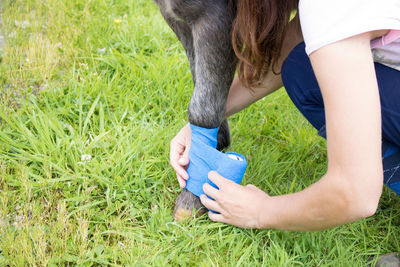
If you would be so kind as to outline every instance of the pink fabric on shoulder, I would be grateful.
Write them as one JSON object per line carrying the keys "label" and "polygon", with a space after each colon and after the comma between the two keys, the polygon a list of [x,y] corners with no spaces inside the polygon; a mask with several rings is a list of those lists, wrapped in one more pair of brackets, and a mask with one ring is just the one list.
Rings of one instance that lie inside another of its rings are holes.
{"label": "pink fabric on shoulder", "polygon": [[390,44],[391,43],[400,38],[400,30],[390,30],[387,34],[381,37],[375,39],[371,41],[371,47],[372,49]]}

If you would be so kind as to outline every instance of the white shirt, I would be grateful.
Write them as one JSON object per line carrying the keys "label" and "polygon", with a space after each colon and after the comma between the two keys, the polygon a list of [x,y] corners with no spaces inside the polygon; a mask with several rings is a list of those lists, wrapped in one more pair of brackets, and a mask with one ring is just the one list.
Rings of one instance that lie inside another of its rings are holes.
{"label": "white shirt", "polygon": [[[302,31],[306,47],[306,51],[309,55],[313,52],[324,46],[365,32],[376,30],[391,30],[391,41],[385,45],[384,38],[381,43],[375,42],[371,48],[374,56],[375,61],[400,70],[400,0],[316,0],[299,0],[299,13]],[[397,36],[394,40],[392,36]]]}

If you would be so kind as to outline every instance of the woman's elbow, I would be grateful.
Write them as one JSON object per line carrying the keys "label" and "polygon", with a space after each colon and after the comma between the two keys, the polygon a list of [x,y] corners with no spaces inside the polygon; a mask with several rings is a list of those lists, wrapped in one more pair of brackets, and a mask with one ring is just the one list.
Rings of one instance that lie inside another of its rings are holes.
{"label": "woman's elbow", "polygon": [[372,180],[369,176],[368,179],[361,179],[365,182],[361,183],[354,183],[347,187],[345,193],[349,203],[351,207],[350,206],[351,215],[357,219],[361,219],[366,218],[372,216],[376,213],[382,192],[383,182],[383,177],[374,177]]}
{"label": "woman's elbow", "polygon": [[361,200],[360,204],[358,204],[355,208],[355,214],[358,219],[363,219],[372,216],[376,213],[378,206],[379,203],[379,199],[364,199],[366,200]]}

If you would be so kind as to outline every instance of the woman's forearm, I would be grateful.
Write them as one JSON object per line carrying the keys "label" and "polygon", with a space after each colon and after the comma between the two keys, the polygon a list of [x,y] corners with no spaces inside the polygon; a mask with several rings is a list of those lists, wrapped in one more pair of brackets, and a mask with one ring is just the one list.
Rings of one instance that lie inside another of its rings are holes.
{"label": "woman's forearm", "polygon": [[316,184],[302,191],[296,193],[272,197],[270,204],[273,205],[272,210],[263,212],[265,216],[261,219],[263,228],[269,228],[282,230],[301,231],[309,231],[326,229],[356,220],[356,218],[352,218],[346,214],[351,214],[348,210],[348,204],[346,200],[340,197],[342,195],[338,192],[330,190],[323,190],[326,184]]}
{"label": "woman's forearm", "polygon": [[362,201],[362,197],[356,197],[352,192],[356,191],[352,187],[357,186],[348,181],[351,179],[337,175],[327,174],[317,182],[304,190],[296,193],[270,197],[263,208],[259,219],[261,228],[297,231],[311,231],[327,229],[355,221],[373,215],[375,211]]}
{"label": "woman's forearm", "polygon": [[271,75],[269,81],[265,87],[260,87],[251,89],[247,88],[239,81],[238,77],[235,77],[229,92],[226,108],[225,117],[228,117],[240,111],[255,102],[282,87],[282,83],[280,75]]}
{"label": "woman's forearm", "polygon": [[[258,87],[249,89],[242,84],[236,76],[230,89],[227,101],[225,117],[227,117],[247,107],[253,103],[275,91],[282,87],[283,85],[280,73],[274,73],[274,71],[269,71],[261,83]],[[280,70],[284,61],[292,49],[303,40],[298,16],[295,16],[288,26],[282,47],[281,54],[276,67],[278,71]]]}

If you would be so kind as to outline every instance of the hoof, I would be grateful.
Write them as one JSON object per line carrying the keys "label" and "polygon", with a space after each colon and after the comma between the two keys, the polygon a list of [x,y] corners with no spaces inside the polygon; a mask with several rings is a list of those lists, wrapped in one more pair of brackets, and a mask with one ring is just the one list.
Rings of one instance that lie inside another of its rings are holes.
{"label": "hoof", "polygon": [[207,210],[202,204],[200,200],[200,198],[193,194],[189,191],[185,189],[178,195],[178,196],[175,203],[175,206],[173,214],[173,218],[177,221],[183,220],[188,218],[192,218],[192,216],[198,217],[204,214]]}

